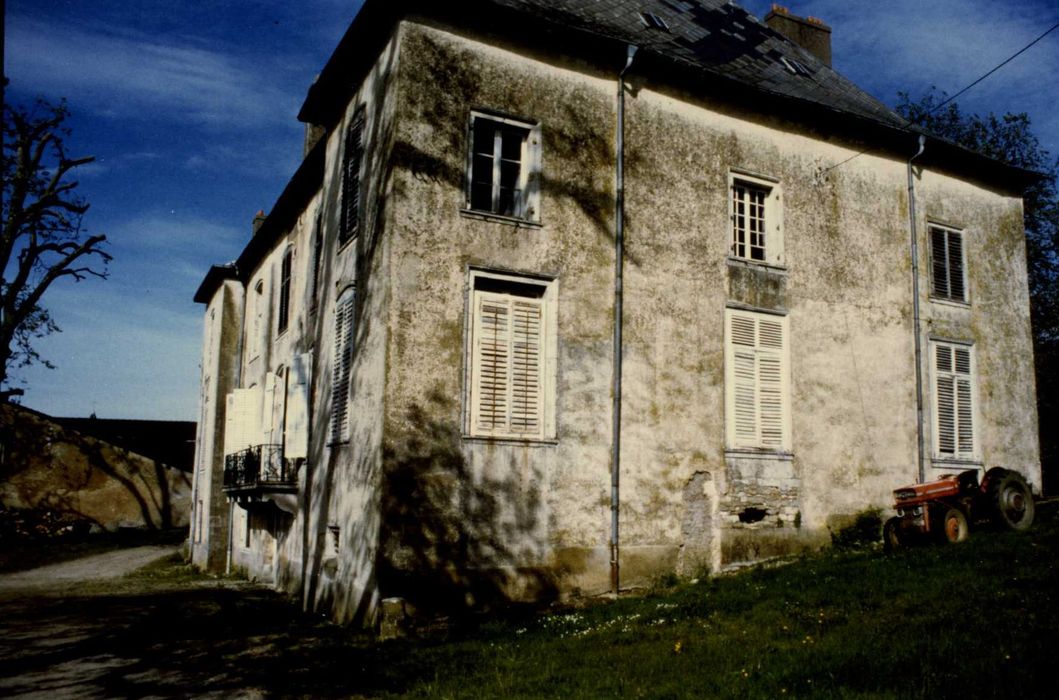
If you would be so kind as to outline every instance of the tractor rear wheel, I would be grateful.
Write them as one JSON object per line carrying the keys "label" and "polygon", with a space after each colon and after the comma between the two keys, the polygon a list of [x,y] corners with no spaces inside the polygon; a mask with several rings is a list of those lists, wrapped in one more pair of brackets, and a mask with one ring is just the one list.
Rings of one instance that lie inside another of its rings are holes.
{"label": "tractor rear wheel", "polygon": [[969,535],[969,528],[967,519],[964,513],[959,509],[955,507],[948,507],[944,512],[942,520],[942,536],[945,541],[951,543],[956,543],[965,541]]}
{"label": "tractor rear wheel", "polygon": [[1024,478],[1017,472],[1006,470],[989,481],[988,492],[994,520],[999,524],[1017,531],[1023,531],[1031,526],[1034,518],[1035,506],[1032,494]]}
{"label": "tractor rear wheel", "polygon": [[892,517],[885,522],[882,534],[884,552],[891,552],[899,548],[903,545],[900,533],[900,517]]}

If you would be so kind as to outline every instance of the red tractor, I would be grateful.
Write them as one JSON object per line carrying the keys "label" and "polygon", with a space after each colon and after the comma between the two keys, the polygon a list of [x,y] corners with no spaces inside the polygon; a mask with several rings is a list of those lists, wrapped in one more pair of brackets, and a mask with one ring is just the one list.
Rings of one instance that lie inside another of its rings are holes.
{"label": "red tractor", "polygon": [[996,466],[987,472],[979,484],[978,470],[969,470],[956,474],[943,476],[935,481],[903,487],[894,491],[895,508],[898,515],[887,520],[883,529],[884,547],[889,550],[905,544],[933,539],[945,542],[960,542],[967,538],[971,528],[989,524],[1021,531],[1030,527],[1033,521],[1035,508],[1032,494],[1025,480],[1019,473]]}

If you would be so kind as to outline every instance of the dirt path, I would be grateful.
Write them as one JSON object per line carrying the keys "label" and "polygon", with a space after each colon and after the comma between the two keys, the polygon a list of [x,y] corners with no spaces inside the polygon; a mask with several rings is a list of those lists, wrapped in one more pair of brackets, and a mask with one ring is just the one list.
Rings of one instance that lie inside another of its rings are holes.
{"label": "dirt path", "polygon": [[179,547],[171,545],[163,546],[143,546],[109,552],[16,573],[0,575],[0,592],[10,593],[19,591],[36,592],[41,589],[56,586],[64,586],[81,581],[93,581],[123,576],[161,558],[167,557],[178,551]]}
{"label": "dirt path", "polygon": [[180,698],[349,697],[361,692],[366,672],[388,668],[369,643],[343,628],[326,623],[320,616],[303,614],[299,605],[266,587],[244,581],[194,574],[176,560],[146,572],[115,578],[176,550],[175,546],[128,549],[0,577],[0,697],[52,700],[106,698]]}

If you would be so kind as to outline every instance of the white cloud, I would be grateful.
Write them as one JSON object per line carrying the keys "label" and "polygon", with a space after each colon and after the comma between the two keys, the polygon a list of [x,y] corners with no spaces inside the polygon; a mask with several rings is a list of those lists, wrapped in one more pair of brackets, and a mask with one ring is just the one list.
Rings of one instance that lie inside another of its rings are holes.
{"label": "white cloud", "polygon": [[238,253],[249,237],[250,227],[249,218],[245,231],[193,216],[155,212],[144,212],[137,216],[112,226],[108,236],[114,245],[134,249],[137,256],[148,257],[184,257],[220,259]]}
{"label": "white cloud", "polygon": [[51,94],[66,95],[75,105],[84,105],[100,114],[128,117],[138,109],[150,110],[153,118],[162,117],[220,127],[268,126],[289,121],[298,105],[276,86],[265,81],[260,67],[245,65],[230,55],[198,46],[191,42],[165,43],[147,35],[109,28],[85,28],[48,23],[15,14],[7,22],[7,72],[15,86]]}
{"label": "white cloud", "polygon": [[[238,147],[229,142],[204,142],[199,149],[188,154],[181,163],[183,168],[194,174],[222,173],[229,178],[233,173],[256,179],[275,177],[282,183],[294,173],[300,163],[301,150],[298,138],[302,128],[299,124],[291,123],[285,127],[273,129],[268,139],[250,140],[241,140]],[[278,191],[273,194],[278,196]]]}

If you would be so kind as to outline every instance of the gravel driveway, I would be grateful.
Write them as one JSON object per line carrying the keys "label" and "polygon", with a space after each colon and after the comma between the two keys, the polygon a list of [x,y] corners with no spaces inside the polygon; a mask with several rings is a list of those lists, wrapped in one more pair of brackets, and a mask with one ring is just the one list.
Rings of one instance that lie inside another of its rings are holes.
{"label": "gravel driveway", "polygon": [[56,586],[67,586],[73,583],[121,577],[157,560],[170,556],[178,551],[179,547],[171,546],[144,546],[114,551],[16,573],[0,575],[0,592],[8,593],[29,592]]}

